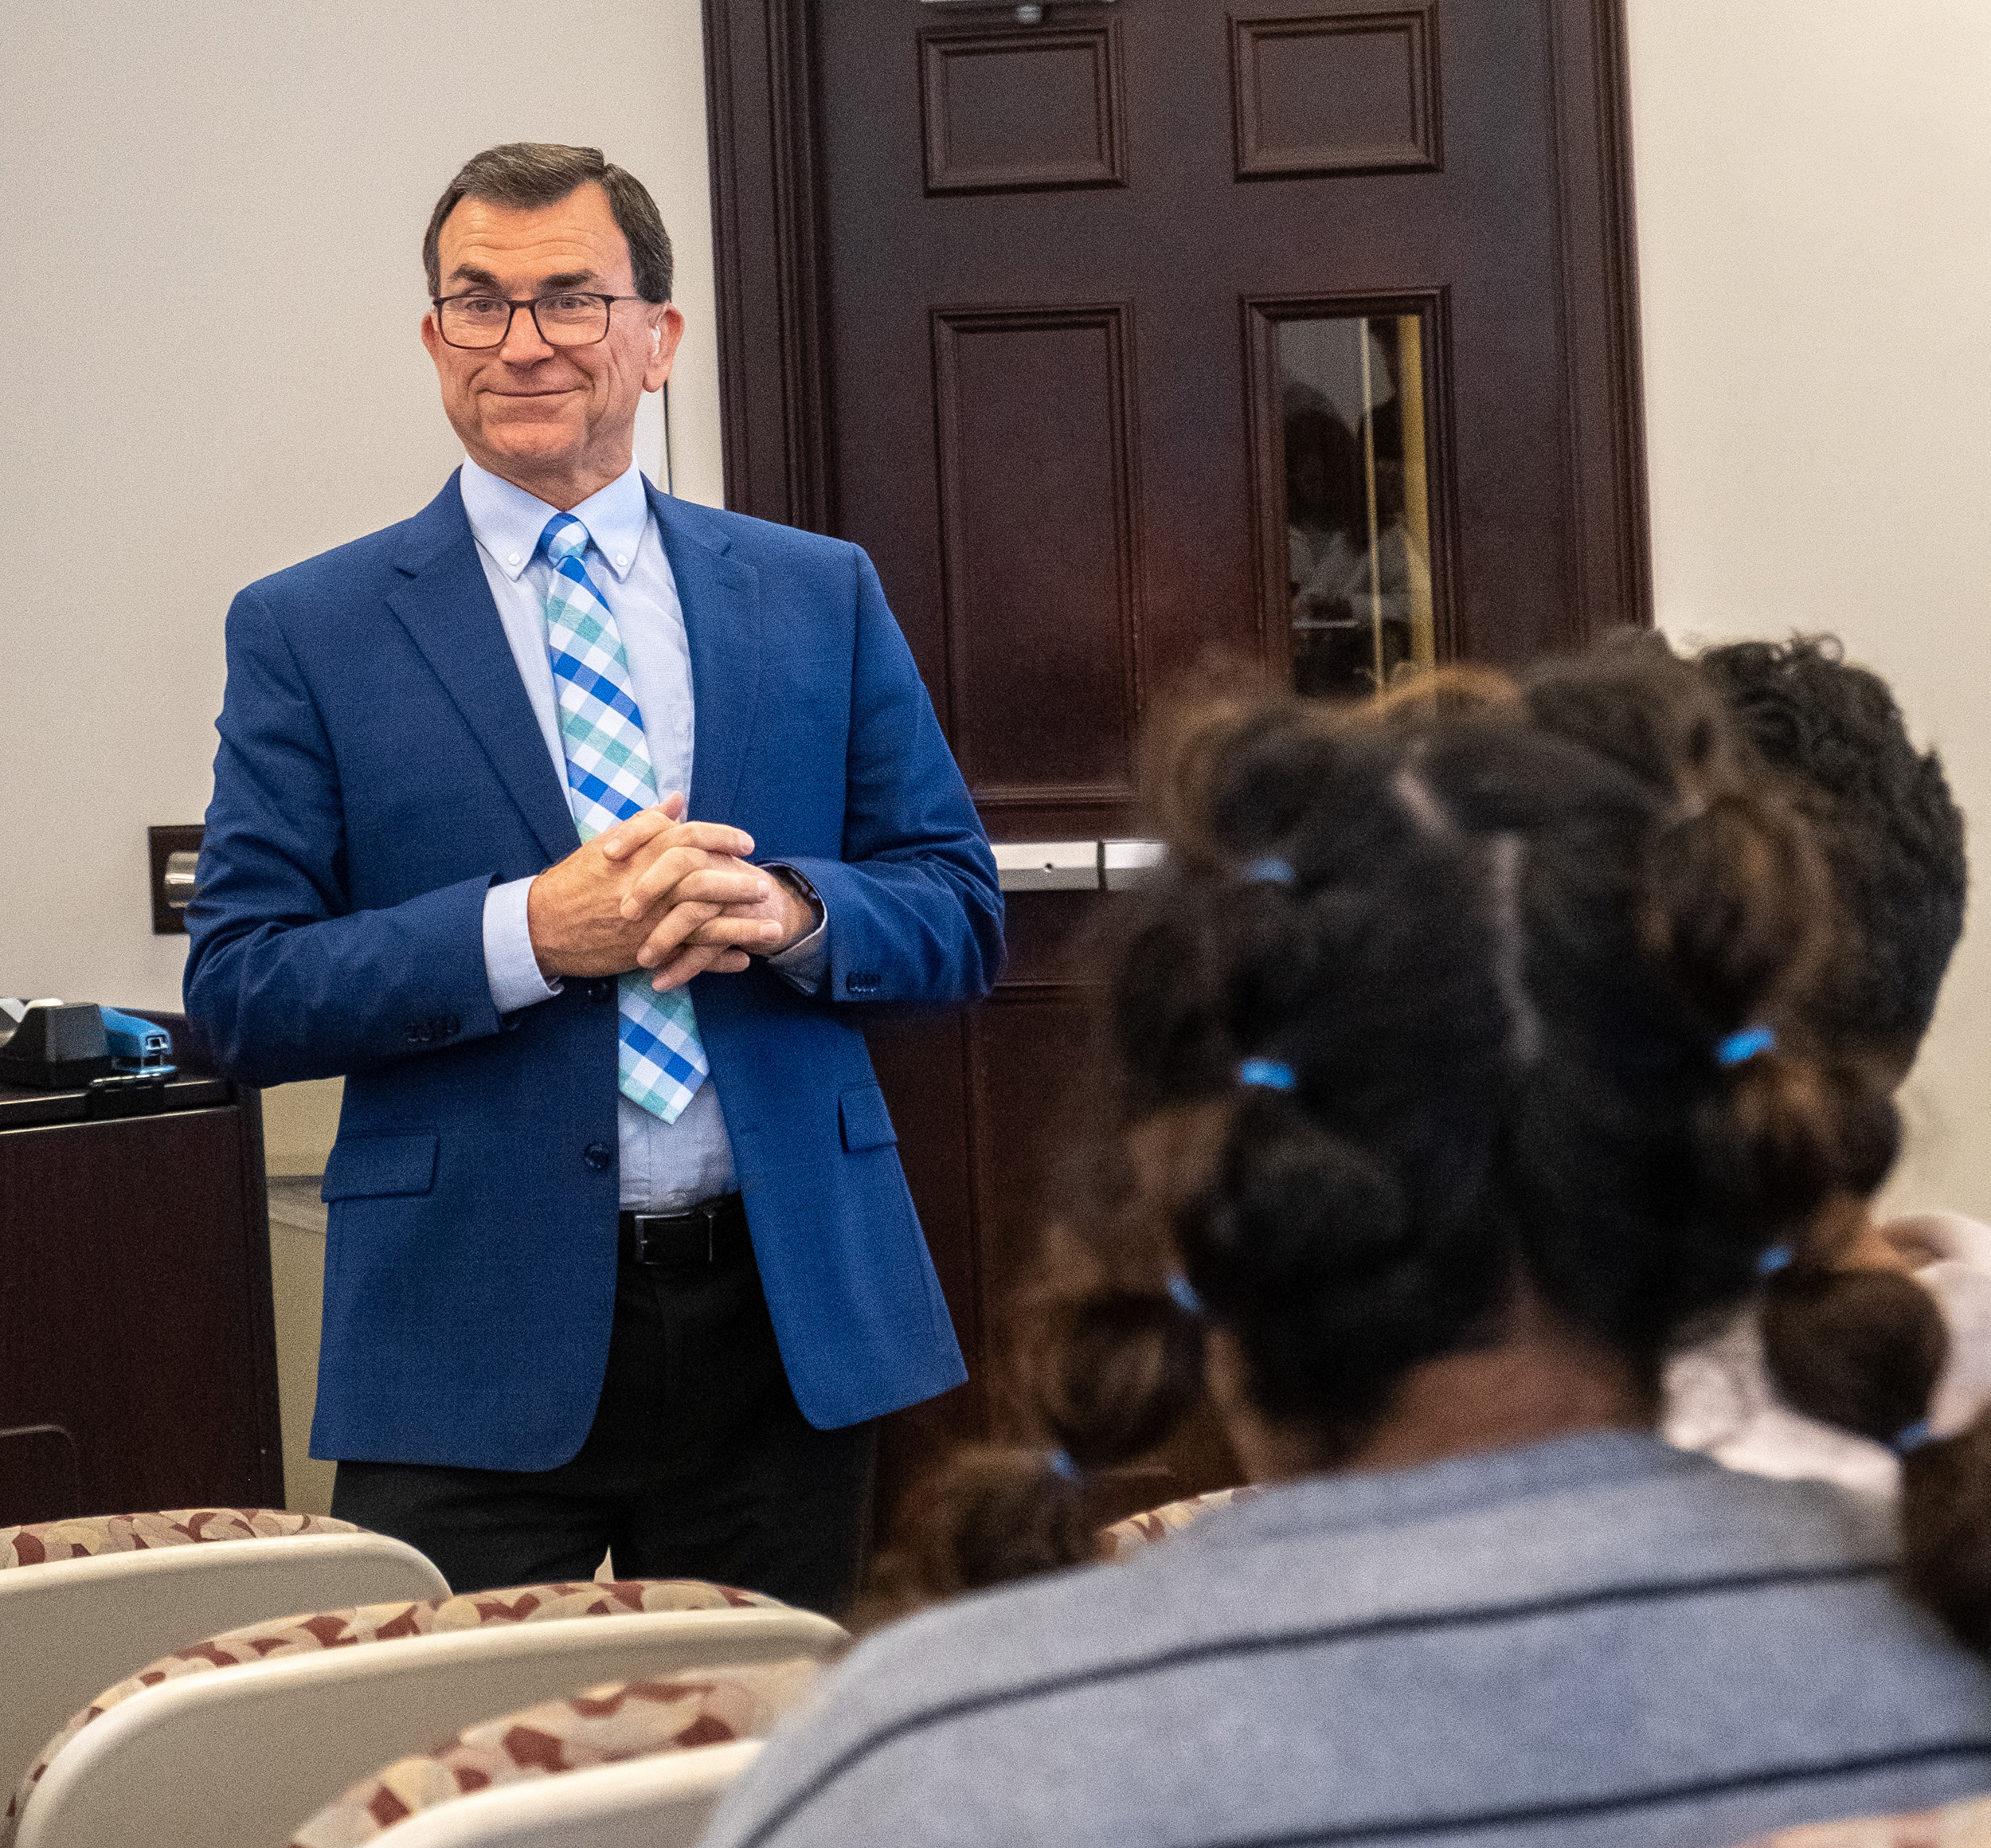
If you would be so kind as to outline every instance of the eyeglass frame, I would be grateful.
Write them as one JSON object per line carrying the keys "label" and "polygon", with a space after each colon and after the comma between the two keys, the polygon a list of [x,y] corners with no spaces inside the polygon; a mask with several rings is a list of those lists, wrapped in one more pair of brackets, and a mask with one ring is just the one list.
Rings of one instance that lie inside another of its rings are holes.
{"label": "eyeglass frame", "polygon": [[[436,315],[437,335],[455,350],[496,350],[507,343],[517,311],[522,307],[529,311],[535,331],[542,343],[556,349],[600,343],[612,329],[612,305],[621,300],[645,300],[643,296],[575,290],[555,290],[546,296],[518,299],[499,297],[491,292],[472,289],[450,296],[429,298]],[[585,342],[554,342],[547,336],[536,315],[538,302],[563,296],[583,296],[600,301],[604,304],[604,326],[601,334]],[[466,346],[449,339],[443,329],[441,310],[447,303],[471,299],[486,299],[502,302],[509,310],[506,328],[497,342],[479,346]]]}

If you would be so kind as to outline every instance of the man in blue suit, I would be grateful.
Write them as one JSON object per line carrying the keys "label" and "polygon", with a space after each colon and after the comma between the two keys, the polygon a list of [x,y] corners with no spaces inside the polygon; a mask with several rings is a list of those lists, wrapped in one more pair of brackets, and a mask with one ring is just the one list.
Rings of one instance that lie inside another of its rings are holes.
{"label": "man in blue suit", "polygon": [[869,561],[852,546],[674,501],[647,484],[631,460],[638,399],[666,380],[683,323],[670,301],[670,244],[647,191],[592,150],[512,143],[471,160],[438,202],[424,247],[432,305],[421,330],[467,460],[415,518],[252,585],[229,612],[228,680],[186,981],[186,1002],[234,1074],[260,1085],[346,1074],[345,1107],[323,1188],[331,1209],[314,1454],[339,1459],[334,1511],[420,1547],[459,1590],[589,1576],[609,1545],[619,1575],[711,1577],[829,1610],[847,1601],[860,1556],[875,1417],[957,1384],[965,1371],[903,1177],[855,1009],[958,1005],[987,992],[1001,957],[1001,905],[987,842]]}

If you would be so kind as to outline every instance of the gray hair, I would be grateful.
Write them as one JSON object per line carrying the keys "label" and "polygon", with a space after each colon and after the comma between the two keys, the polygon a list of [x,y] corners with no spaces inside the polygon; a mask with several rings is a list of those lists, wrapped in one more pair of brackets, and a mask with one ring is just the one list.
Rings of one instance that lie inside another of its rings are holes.
{"label": "gray hair", "polygon": [[556,204],[591,181],[604,186],[616,224],[625,238],[630,255],[635,291],[644,300],[658,303],[671,300],[673,264],[671,240],[648,189],[627,170],[606,162],[598,149],[548,143],[518,143],[495,146],[471,157],[436,204],[423,241],[423,259],[431,297],[440,293],[439,242],[441,227],[457,204],[467,197],[521,209]]}

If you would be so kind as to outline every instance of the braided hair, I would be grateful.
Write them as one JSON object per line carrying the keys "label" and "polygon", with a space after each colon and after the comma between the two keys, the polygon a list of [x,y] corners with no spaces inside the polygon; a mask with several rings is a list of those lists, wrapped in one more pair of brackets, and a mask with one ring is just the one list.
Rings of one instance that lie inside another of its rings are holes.
{"label": "braided hair", "polygon": [[[1615,1356],[1654,1394],[1665,1354],[1750,1294],[1765,1249],[1793,1237],[1849,1174],[1891,1159],[1895,1121],[1884,1088],[1809,1056],[1794,1000],[1830,936],[1824,873],[1806,829],[1755,770],[1708,684],[1683,663],[1646,658],[1564,685],[1563,703],[1637,719],[1635,739],[1551,722],[1498,675],[1443,674],[1358,710],[1262,695],[1219,699],[1180,715],[1152,751],[1148,797],[1170,851],[1160,876],[1128,897],[1102,949],[1107,1118],[1091,1154],[1091,1201],[1054,1231],[1022,1317],[1015,1400],[1036,1447],[975,1448],[921,1494],[886,1574],[902,1603],[1092,1556],[1084,1476],[1132,1463],[1177,1433],[1202,1404],[1205,1329],[1219,1324],[1234,1345],[1253,1408],[1329,1462],[1359,1448],[1409,1372],[1425,1361],[1498,1340],[1520,1283],[1576,1336]],[[1725,1064],[1723,1045],[1746,1027],[1768,1028],[1775,1048]]]}
{"label": "braided hair", "polygon": [[[1961,820],[1936,754],[1916,751],[1891,693],[1871,672],[1845,664],[1833,637],[1794,637],[1786,644],[1741,643],[1707,651],[1696,663],[1772,781],[1802,816],[1821,852],[1829,883],[1833,939],[1798,981],[1803,1016],[1839,1061],[1860,1063],[1870,1089],[1891,1088],[1919,1044],[1961,926],[1967,878]],[[1851,1267],[1846,1244],[1860,1216],[1827,1212],[1797,1228],[1762,1287],[1759,1318],[1766,1368],[1784,1403],[1805,1415],[1897,1450],[1903,1462],[1900,1518],[1904,1588],[1942,1618],[1965,1646],[1991,1656],[1991,1409],[1960,1429],[1932,1438],[1926,1427],[1951,1341],[1931,1292],[1898,1271]],[[1653,736],[1664,706],[1653,690],[1681,668],[1657,636],[1621,638],[1578,663],[1552,664],[1532,677],[1527,698],[1539,722],[1610,754],[1649,783],[1666,783],[1669,755]],[[1878,1190],[1891,1163],[1895,1142],[1879,1117],[1847,1144],[1838,1194],[1862,1203]]]}

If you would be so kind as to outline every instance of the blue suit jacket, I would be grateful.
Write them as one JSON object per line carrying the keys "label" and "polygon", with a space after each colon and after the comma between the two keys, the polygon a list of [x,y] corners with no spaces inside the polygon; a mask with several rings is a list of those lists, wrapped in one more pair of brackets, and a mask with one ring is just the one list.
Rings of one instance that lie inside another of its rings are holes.
{"label": "blue suit jacket", "polygon": [[[454,478],[416,518],[263,580],[240,593],[228,617],[228,681],[184,990],[230,1071],[257,1085],[346,1074],[344,1112],[323,1185],[331,1213],[314,1455],[536,1470],[571,1458],[589,1429],[604,1370],[616,1271],[617,1096],[614,985],[573,980],[559,996],[508,1017],[494,1009],[481,948],[485,891],[564,858],[579,838],[502,630]],[[749,831],[761,857],[794,863],[816,886],[831,918],[829,972],[819,996],[802,996],[763,965],[693,983],[702,1036],[728,1124],[761,1272],[789,1379],[804,1415],[823,1427],[864,1419],[944,1391],[966,1376],[851,1003],[934,1007],[985,993],[1001,957],[1001,902],[987,842],[869,560],[852,545],[675,501],[650,491],[686,616],[694,687],[696,812]]]}

